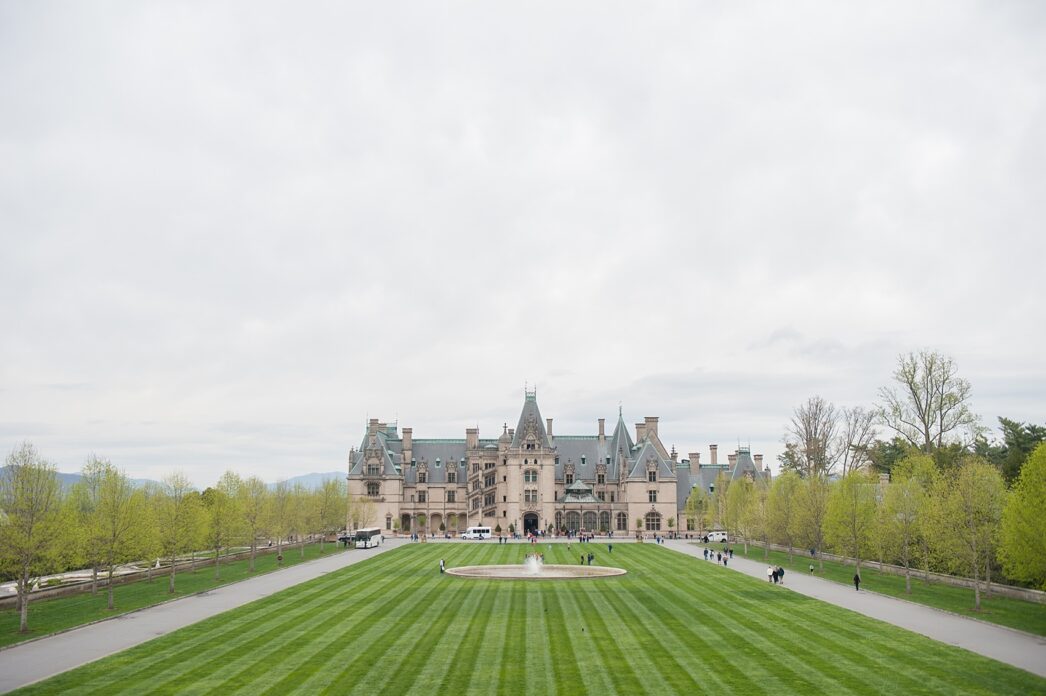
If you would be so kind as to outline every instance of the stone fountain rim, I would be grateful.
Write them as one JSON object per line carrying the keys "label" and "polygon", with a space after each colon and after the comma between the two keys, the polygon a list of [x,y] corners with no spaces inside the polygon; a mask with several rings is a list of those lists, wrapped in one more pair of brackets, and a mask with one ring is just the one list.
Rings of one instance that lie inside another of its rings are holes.
{"label": "stone fountain rim", "polygon": [[549,574],[540,574],[536,575],[528,573],[525,565],[513,564],[476,565],[447,568],[446,573],[453,576],[474,579],[505,580],[579,580],[621,576],[628,572],[624,569],[615,567],[559,564],[546,564],[542,566],[542,571]]}

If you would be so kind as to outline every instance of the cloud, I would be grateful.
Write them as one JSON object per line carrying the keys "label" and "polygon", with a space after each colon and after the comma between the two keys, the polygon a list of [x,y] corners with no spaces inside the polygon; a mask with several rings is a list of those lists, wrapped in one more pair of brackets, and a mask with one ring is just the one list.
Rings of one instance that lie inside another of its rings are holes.
{"label": "cloud", "polygon": [[976,411],[1041,421],[1040,360],[1043,235],[1045,17],[1039,6],[886,2],[864,7],[772,4],[637,7],[596,5],[461,6],[245,6],[97,8],[25,4],[0,6],[0,93],[11,95],[0,115],[0,298],[0,446],[28,437],[68,470],[95,450],[144,478],[186,467],[201,485],[229,466],[275,478],[338,467],[370,416],[414,424],[416,434],[458,436],[468,423],[494,434],[517,418],[523,381],[538,383],[542,407],[569,429],[591,429],[622,402],[627,414],[662,415],[661,432],[683,450],[749,437],[771,460],[792,407],[814,393],[845,405],[871,403],[901,351],[930,347],[953,355],[974,385]]}

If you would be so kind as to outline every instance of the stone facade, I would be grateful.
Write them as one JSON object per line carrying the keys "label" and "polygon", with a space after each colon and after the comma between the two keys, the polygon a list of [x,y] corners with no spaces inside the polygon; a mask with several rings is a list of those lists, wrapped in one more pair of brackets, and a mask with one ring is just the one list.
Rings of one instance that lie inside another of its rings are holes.
{"label": "stone facade", "polygon": [[441,523],[450,532],[464,531],[468,526],[500,526],[505,535],[510,531],[553,530],[635,533],[639,519],[645,532],[670,532],[668,521],[672,517],[677,531],[691,487],[714,479],[720,468],[690,469],[689,461],[678,462],[674,448],[670,453],[659,438],[657,417],[648,417],[636,424],[634,440],[620,413],[613,431],[607,434],[604,419],[599,419],[596,435],[554,435],[551,419],[542,419],[535,392],[527,390],[516,428],[506,426],[498,439],[480,439],[478,428],[467,428],[463,439],[414,439],[411,427],[402,429],[371,418],[360,446],[349,454],[349,495],[365,497],[375,502],[375,524],[389,530],[439,533]]}

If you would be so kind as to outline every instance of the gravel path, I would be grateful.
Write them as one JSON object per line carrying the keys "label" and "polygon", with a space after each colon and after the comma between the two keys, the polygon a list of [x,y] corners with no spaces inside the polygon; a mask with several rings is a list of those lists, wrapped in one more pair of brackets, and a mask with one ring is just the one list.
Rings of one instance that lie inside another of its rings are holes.
{"label": "gravel path", "polygon": [[[926,636],[938,641],[966,649],[1046,678],[1046,638],[964,617],[948,612],[864,590],[857,592],[852,587],[816,577],[790,571],[785,576],[786,584],[783,588],[836,605]],[[766,564],[735,556],[729,563],[728,568],[767,582]],[[666,541],[665,547],[696,557],[703,562],[701,547],[685,541]]]}

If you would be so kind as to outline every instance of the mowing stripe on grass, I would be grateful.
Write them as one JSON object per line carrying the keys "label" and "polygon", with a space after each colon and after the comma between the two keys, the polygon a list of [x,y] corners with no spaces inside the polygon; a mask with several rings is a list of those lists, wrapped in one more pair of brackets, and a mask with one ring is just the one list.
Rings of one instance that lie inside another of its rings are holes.
{"label": "mowing stripe on grass", "polygon": [[480,582],[474,591],[478,594],[472,599],[473,611],[461,634],[462,640],[461,646],[455,656],[454,668],[446,672],[436,693],[464,693],[477,661],[479,647],[483,640],[484,626],[493,605],[496,585],[490,581]]}
{"label": "mowing stripe on grass", "polygon": [[563,607],[563,618],[565,625],[565,633],[568,639],[572,641],[575,655],[581,665],[581,679],[585,689],[591,693],[616,693],[613,684],[607,676],[605,669],[593,668],[593,666],[602,664],[594,641],[601,639],[610,639],[611,636],[595,636],[587,619],[579,606],[576,596],[578,581],[556,582],[556,588]]}
{"label": "mowing stripe on grass", "polygon": [[657,694],[660,690],[660,677],[656,674],[644,684],[638,675],[644,671],[636,666],[642,652],[638,644],[633,641],[634,646],[632,650],[622,650],[620,643],[629,638],[634,638],[634,634],[621,630],[618,623],[610,624],[605,617],[615,613],[611,608],[606,606],[604,589],[596,585],[589,585],[585,587],[578,586],[578,604],[592,628],[595,644],[601,655],[603,664],[618,666],[609,672],[617,693],[630,694],[651,692]]}
{"label": "mowing stripe on grass", "polygon": [[501,663],[499,673],[499,693],[518,694],[521,688],[525,688],[526,658],[526,643],[524,636],[527,619],[525,612],[526,603],[524,598],[526,590],[523,586],[523,581],[509,582],[511,595],[506,617],[506,628],[503,643],[501,647]]}
{"label": "mowing stripe on grass", "polygon": [[557,684],[562,686],[565,690],[571,693],[576,691],[582,679],[577,657],[574,651],[573,643],[567,635],[565,627],[564,613],[558,592],[553,589],[543,594],[543,599],[546,604],[547,616],[546,626],[548,644],[551,648],[551,661]]}
{"label": "mowing stripe on grass", "polygon": [[556,685],[550,652],[551,647],[547,640],[548,624],[549,620],[541,591],[527,591],[525,597],[525,610],[526,618],[525,641],[527,648],[525,659],[527,666],[525,673],[525,693],[530,694],[556,694]]}

